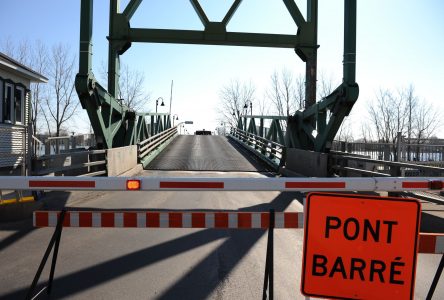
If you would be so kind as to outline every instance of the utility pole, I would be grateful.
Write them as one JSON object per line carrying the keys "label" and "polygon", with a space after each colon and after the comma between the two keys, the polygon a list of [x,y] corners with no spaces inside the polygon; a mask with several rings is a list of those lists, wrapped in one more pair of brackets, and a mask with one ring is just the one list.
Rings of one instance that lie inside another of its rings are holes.
{"label": "utility pole", "polygon": [[169,114],[171,115],[172,98],[173,86],[173,79],[171,82],[170,98],[170,105]]}

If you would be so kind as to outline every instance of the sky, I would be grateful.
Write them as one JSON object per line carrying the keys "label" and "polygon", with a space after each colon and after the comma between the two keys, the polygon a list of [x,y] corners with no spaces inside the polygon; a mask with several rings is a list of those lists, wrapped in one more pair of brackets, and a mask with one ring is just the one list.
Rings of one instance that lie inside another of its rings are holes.
{"label": "sky", "polygon": [[[356,79],[360,87],[360,96],[353,109],[350,119],[352,127],[367,118],[367,103],[374,98],[379,89],[388,88],[395,90],[414,85],[417,96],[425,101],[433,103],[443,114],[444,86],[444,2],[439,0],[375,0],[357,2],[357,72]],[[164,97],[166,107],[159,107],[159,112],[168,112],[171,82],[174,81],[172,100],[172,114],[177,114],[180,121],[194,121],[194,126],[188,130],[201,129],[213,130],[221,123],[216,112],[220,101],[220,89],[232,80],[251,83],[256,87],[253,114],[258,113],[255,102],[263,98],[266,90],[270,85],[270,75],[285,68],[297,74],[305,73],[305,65],[291,49],[222,46],[135,43],[121,58],[122,62],[145,74],[146,90],[150,92],[152,100],[145,106],[146,111],[155,111],[155,98]],[[49,46],[60,42],[69,45],[74,54],[78,53],[80,18],[80,0],[45,0],[37,1],[21,0],[9,1],[1,0],[0,21],[1,28],[0,39],[9,37],[18,42],[22,40],[40,40]],[[333,79],[334,88],[340,84],[342,76],[343,18],[343,0],[319,0],[318,41],[318,73]],[[228,26],[227,31],[294,34],[297,28],[281,0],[244,0]],[[131,27],[202,30],[203,26],[188,0],[144,0],[131,20]],[[107,61],[109,0],[95,0],[94,6],[93,51],[93,69],[98,79],[101,62]],[[219,0],[199,0],[211,21],[218,21],[222,19],[232,2]],[[71,125],[77,132],[87,132],[89,128],[86,113],[82,111],[77,118],[85,120]],[[305,1],[295,1],[305,16]],[[121,0],[122,11],[128,1]],[[441,129],[437,134],[444,139],[444,133]]]}

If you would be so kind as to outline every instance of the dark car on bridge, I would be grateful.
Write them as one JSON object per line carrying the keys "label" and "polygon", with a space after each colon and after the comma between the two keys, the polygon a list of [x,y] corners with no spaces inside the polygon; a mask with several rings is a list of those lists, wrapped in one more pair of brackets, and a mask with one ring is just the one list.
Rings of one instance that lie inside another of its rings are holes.
{"label": "dark car on bridge", "polygon": [[195,131],[195,135],[211,135],[211,131],[201,130],[197,131]]}

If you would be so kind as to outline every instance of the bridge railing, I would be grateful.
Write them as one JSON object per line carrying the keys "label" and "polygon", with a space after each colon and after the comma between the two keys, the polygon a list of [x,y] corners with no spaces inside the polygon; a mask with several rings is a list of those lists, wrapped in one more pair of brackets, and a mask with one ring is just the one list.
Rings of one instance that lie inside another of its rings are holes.
{"label": "bridge railing", "polygon": [[404,140],[406,139],[401,138],[398,143],[394,143],[358,142],[354,142],[334,141],[332,145],[332,150],[368,156],[373,159],[392,161],[411,161],[416,163],[430,165],[438,167],[444,167],[444,144],[433,144],[435,140],[427,140],[420,144],[416,143],[409,143]]}
{"label": "bridge railing", "polygon": [[106,150],[91,150],[89,151],[85,151],[69,152],[51,155],[44,155],[33,159],[32,164],[32,174],[40,176],[43,175],[48,175],[52,174],[56,176],[97,176],[107,174],[106,167],[107,163],[106,158]]}
{"label": "bridge railing", "polygon": [[342,152],[331,151],[329,154],[329,164],[331,171],[345,177],[354,176],[404,176],[410,177],[423,176],[444,176],[444,168],[424,165],[415,163],[397,162],[375,159],[359,155]]}
{"label": "bridge railing", "polygon": [[138,143],[138,158],[139,162],[143,164],[144,167],[150,163],[172,140],[176,137],[178,132],[177,129],[181,123],[173,127],[155,135],[148,138]]}
{"label": "bridge railing", "polygon": [[268,140],[258,135],[242,130],[238,128],[231,128],[229,136],[250,151],[254,153],[265,162],[274,168],[277,169],[283,162],[285,154],[285,146],[276,142]]}

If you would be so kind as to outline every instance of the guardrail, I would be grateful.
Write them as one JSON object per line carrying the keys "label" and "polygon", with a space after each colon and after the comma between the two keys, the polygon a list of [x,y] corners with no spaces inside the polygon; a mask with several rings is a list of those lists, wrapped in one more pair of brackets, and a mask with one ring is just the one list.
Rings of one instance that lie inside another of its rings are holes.
{"label": "guardrail", "polygon": [[250,151],[251,151],[268,164],[275,169],[278,169],[280,165],[282,165],[284,161],[285,146],[281,144],[268,140],[262,137],[237,128],[231,128],[230,132],[229,137],[233,139]]}
{"label": "guardrail", "polygon": [[60,154],[50,155],[46,155],[34,158],[32,162],[32,174],[37,176],[53,174],[56,176],[97,176],[106,174],[106,150],[92,150],[88,151],[69,152]]}
{"label": "guardrail", "polygon": [[287,177],[271,178],[241,178],[233,177],[223,178],[201,177],[104,177],[85,178],[71,176],[61,177],[6,176],[5,176],[0,179],[0,189],[9,190],[77,190],[110,191],[136,190],[141,191],[282,191],[296,191],[300,192],[321,191],[332,191],[341,192],[350,191],[354,192],[365,191],[383,191],[390,192],[415,191],[442,190],[444,185],[444,177],[378,177],[320,178]]}
{"label": "guardrail", "polygon": [[[332,145],[332,150],[336,151],[347,152],[351,154],[364,155],[374,159],[392,161],[397,157],[397,161],[425,163],[429,165],[441,167],[444,166],[444,145],[423,143],[424,144],[417,144],[407,143],[404,139],[400,139],[398,143],[392,144],[394,143],[358,142],[354,142],[334,141]],[[429,139],[427,142],[432,143],[435,141]]]}
{"label": "guardrail", "polygon": [[150,163],[174,138],[177,134],[177,127],[182,123],[180,123],[175,126],[160,133],[146,139],[138,144],[138,158],[139,162],[143,164],[144,167]]}
{"label": "guardrail", "polygon": [[386,177],[393,176],[405,176],[409,177],[422,176],[444,176],[444,168],[435,167],[421,164],[380,160],[368,158],[368,157],[353,155],[349,153],[331,151],[329,154],[329,168],[334,171],[339,171],[339,176],[358,176],[362,175],[369,176],[382,176]]}

